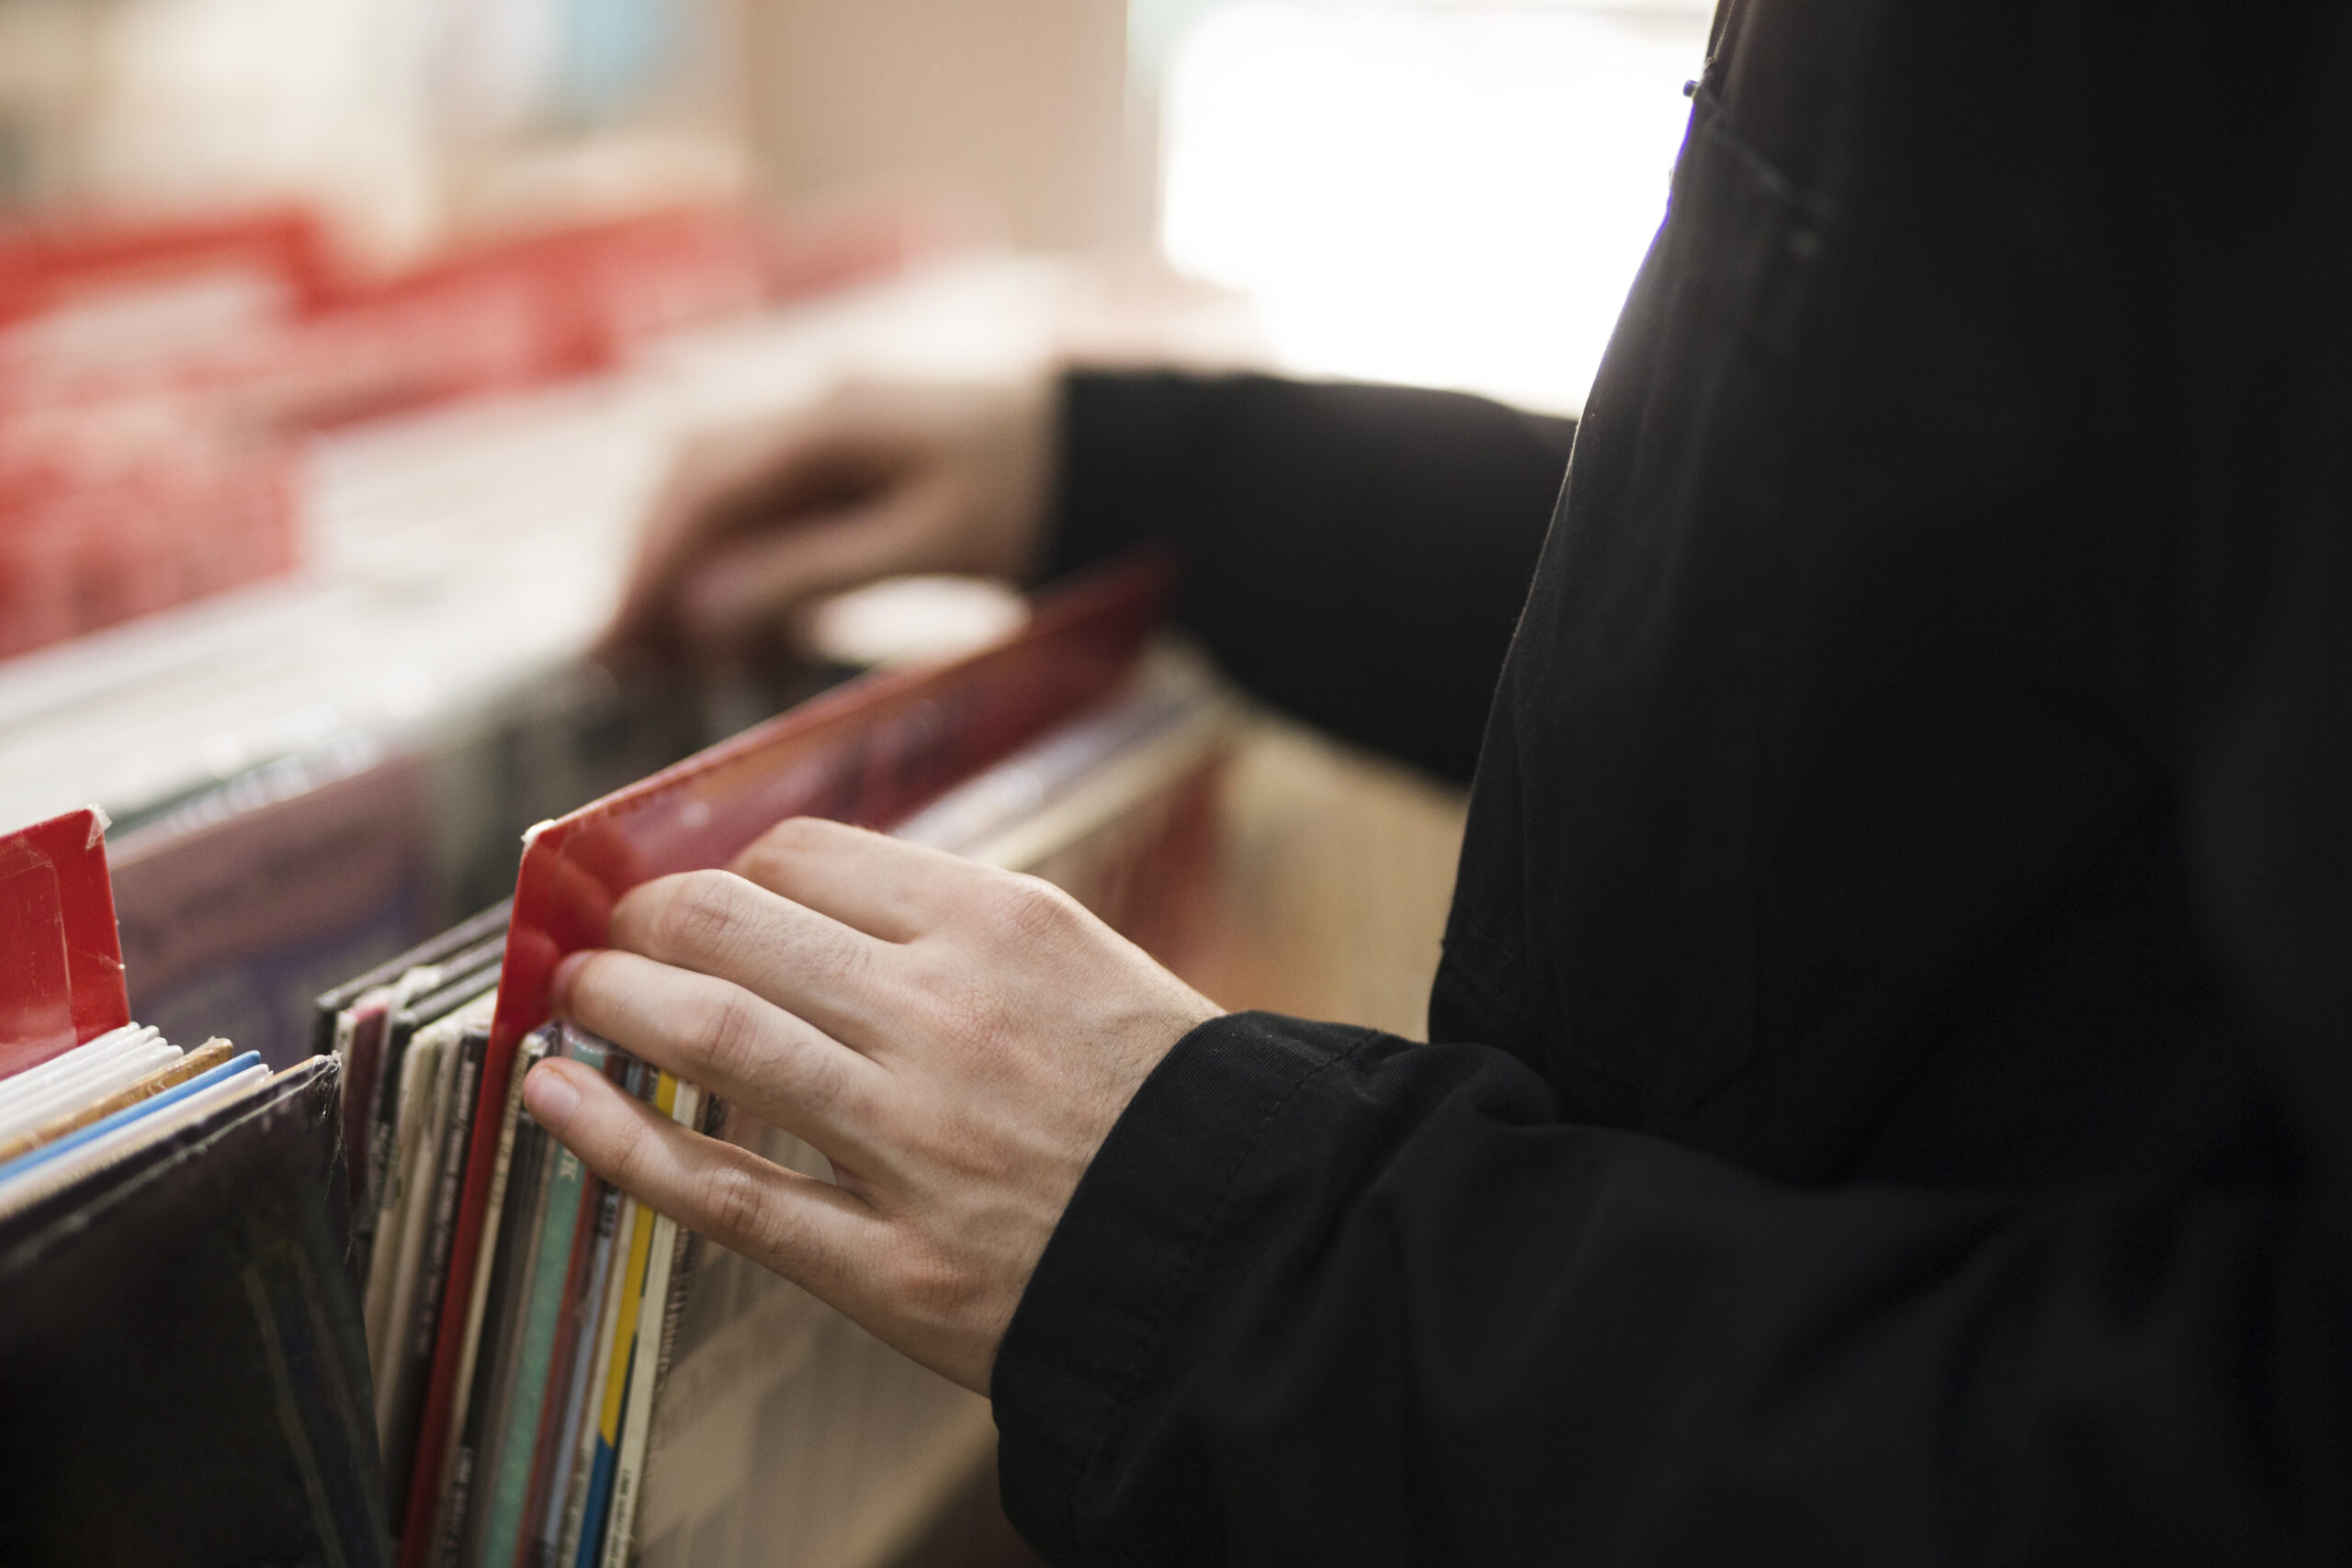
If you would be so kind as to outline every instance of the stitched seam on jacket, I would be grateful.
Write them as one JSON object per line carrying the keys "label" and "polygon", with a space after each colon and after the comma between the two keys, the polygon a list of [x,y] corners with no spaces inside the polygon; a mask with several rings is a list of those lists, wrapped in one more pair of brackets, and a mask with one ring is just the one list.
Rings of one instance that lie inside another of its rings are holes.
{"label": "stitched seam on jacket", "polygon": [[1079,1534],[1079,1495],[1102,1459],[1113,1434],[1136,1401],[1142,1374],[1181,1306],[1190,1302],[1204,1251],[1214,1235],[1241,1173],[1249,1167],[1263,1142],[1268,1130],[1307,1084],[1348,1061],[1380,1031],[1367,1026],[1345,1049],[1306,1068],[1276,1097],[1250,1133],[1247,1143],[1228,1170],[1199,1231],[1193,1238],[1159,1313],[1118,1378],[1118,1391],[1072,1477],[1066,1506],[1074,1536]]}
{"label": "stitched seam on jacket", "polygon": [[[1554,1032],[1537,1022],[1523,1008],[1501,990],[1483,971],[1482,965],[1491,964],[1517,969],[1522,967],[1518,952],[1493,935],[1465,913],[1458,917],[1460,934],[1486,951],[1481,955],[1453,963],[1445,973],[1448,977],[1467,982],[1498,1010],[1521,1026],[1553,1040]],[[1449,939],[1448,950],[1458,944]]]}

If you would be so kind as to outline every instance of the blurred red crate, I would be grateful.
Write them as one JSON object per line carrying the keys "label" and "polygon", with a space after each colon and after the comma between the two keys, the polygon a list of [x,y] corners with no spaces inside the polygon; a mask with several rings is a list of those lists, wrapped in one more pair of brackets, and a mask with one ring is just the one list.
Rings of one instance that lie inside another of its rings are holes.
{"label": "blurred red crate", "polygon": [[259,439],[172,407],[176,399],[157,396],[51,408],[32,418],[0,421],[0,654],[21,652],[74,634],[110,626],[285,570],[294,560],[293,449],[281,439]]}
{"label": "blurred red crate", "polygon": [[338,275],[321,228],[310,215],[297,209],[277,209],[215,217],[135,224],[100,221],[54,225],[29,221],[0,222],[0,327],[107,293],[221,277],[252,278],[281,291],[296,309],[313,309],[337,287]]}
{"label": "blurred red crate", "polygon": [[0,231],[0,654],[16,653],[289,569],[297,553],[290,444],[305,431],[453,399],[526,387],[609,368],[647,338],[744,313],[763,304],[894,271],[933,243],[921,221],[888,213],[794,232],[732,210],[694,207],[639,214],[470,245],[391,278],[355,279],[338,270],[316,224],[298,211],[133,229]]}

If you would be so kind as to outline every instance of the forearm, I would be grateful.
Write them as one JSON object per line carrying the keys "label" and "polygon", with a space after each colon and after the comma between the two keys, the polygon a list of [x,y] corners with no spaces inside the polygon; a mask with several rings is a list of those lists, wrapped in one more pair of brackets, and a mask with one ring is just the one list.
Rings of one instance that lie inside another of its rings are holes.
{"label": "forearm", "polygon": [[1065,570],[1148,537],[1173,542],[1187,560],[1180,615],[1242,683],[1262,698],[1334,733],[1459,781],[1470,777],[1492,692],[1560,486],[1575,426],[1461,394],[1398,388],[1297,383],[1265,378],[1080,372],[1065,380],[1064,442],[1050,566]]}
{"label": "forearm", "polygon": [[2341,1303],[2294,1195],[2088,1192],[2034,1197],[1777,1187],[1660,1140],[1556,1123],[1537,1079],[1479,1047],[1421,1047],[1363,1032],[1248,1017],[1204,1025],[1148,1084],[1087,1176],[1005,1340],[994,1376],[1007,1498],[1016,1519],[1055,1561],[1515,1561],[1865,1563],[1997,1559],[2326,1561],[2344,1551],[2346,1363]]}

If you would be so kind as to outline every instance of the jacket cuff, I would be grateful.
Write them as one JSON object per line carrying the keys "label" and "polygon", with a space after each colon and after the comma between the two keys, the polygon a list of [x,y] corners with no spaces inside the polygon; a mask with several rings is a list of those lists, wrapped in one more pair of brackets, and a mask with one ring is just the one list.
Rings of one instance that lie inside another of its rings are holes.
{"label": "jacket cuff", "polygon": [[1252,1185],[1240,1180],[1299,1092],[1378,1032],[1238,1012],[1211,1020],[1185,1035],[1149,1076],[1098,1151],[1043,1255],[1000,1348],[991,1377],[1002,1497],[1009,1518],[1050,1562],[1084,1562],[1083,1498],[1133,1411],[1158,1404],[1154,1393],[1185,1372],[1170,1347],[1200,1340],[1192,1320],[1216,1310],[1205,1285],[1219,1256],[1248,1247],[1254,1226],[1234,1194]]}

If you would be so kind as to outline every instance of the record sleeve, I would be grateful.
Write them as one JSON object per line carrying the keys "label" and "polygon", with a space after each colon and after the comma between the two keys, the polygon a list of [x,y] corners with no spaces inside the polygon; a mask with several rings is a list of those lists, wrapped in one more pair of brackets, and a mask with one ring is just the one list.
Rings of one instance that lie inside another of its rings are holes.
{"label": "record sleeve", "polygon": [[345,1180],[336,1153],[337,1070],[330,1058],[279,1073],[264,1089],[0,1223],[0,1562],[133,1562],[163,1568],[239,1562],[332,1562],[378,1568],[390,1555],[359,1318],[344,1276]]}
{"label": "record sleeve", "polygon": [[[321,995],[314,1005],[313,1054],[333,1054],[336,1016],[354,1006],[369,990],[393,985],[412,970],[447,964],[490,939],[503,938],[512,902],[503,901]],[[450,966],[464,967],[461,962]]]}

